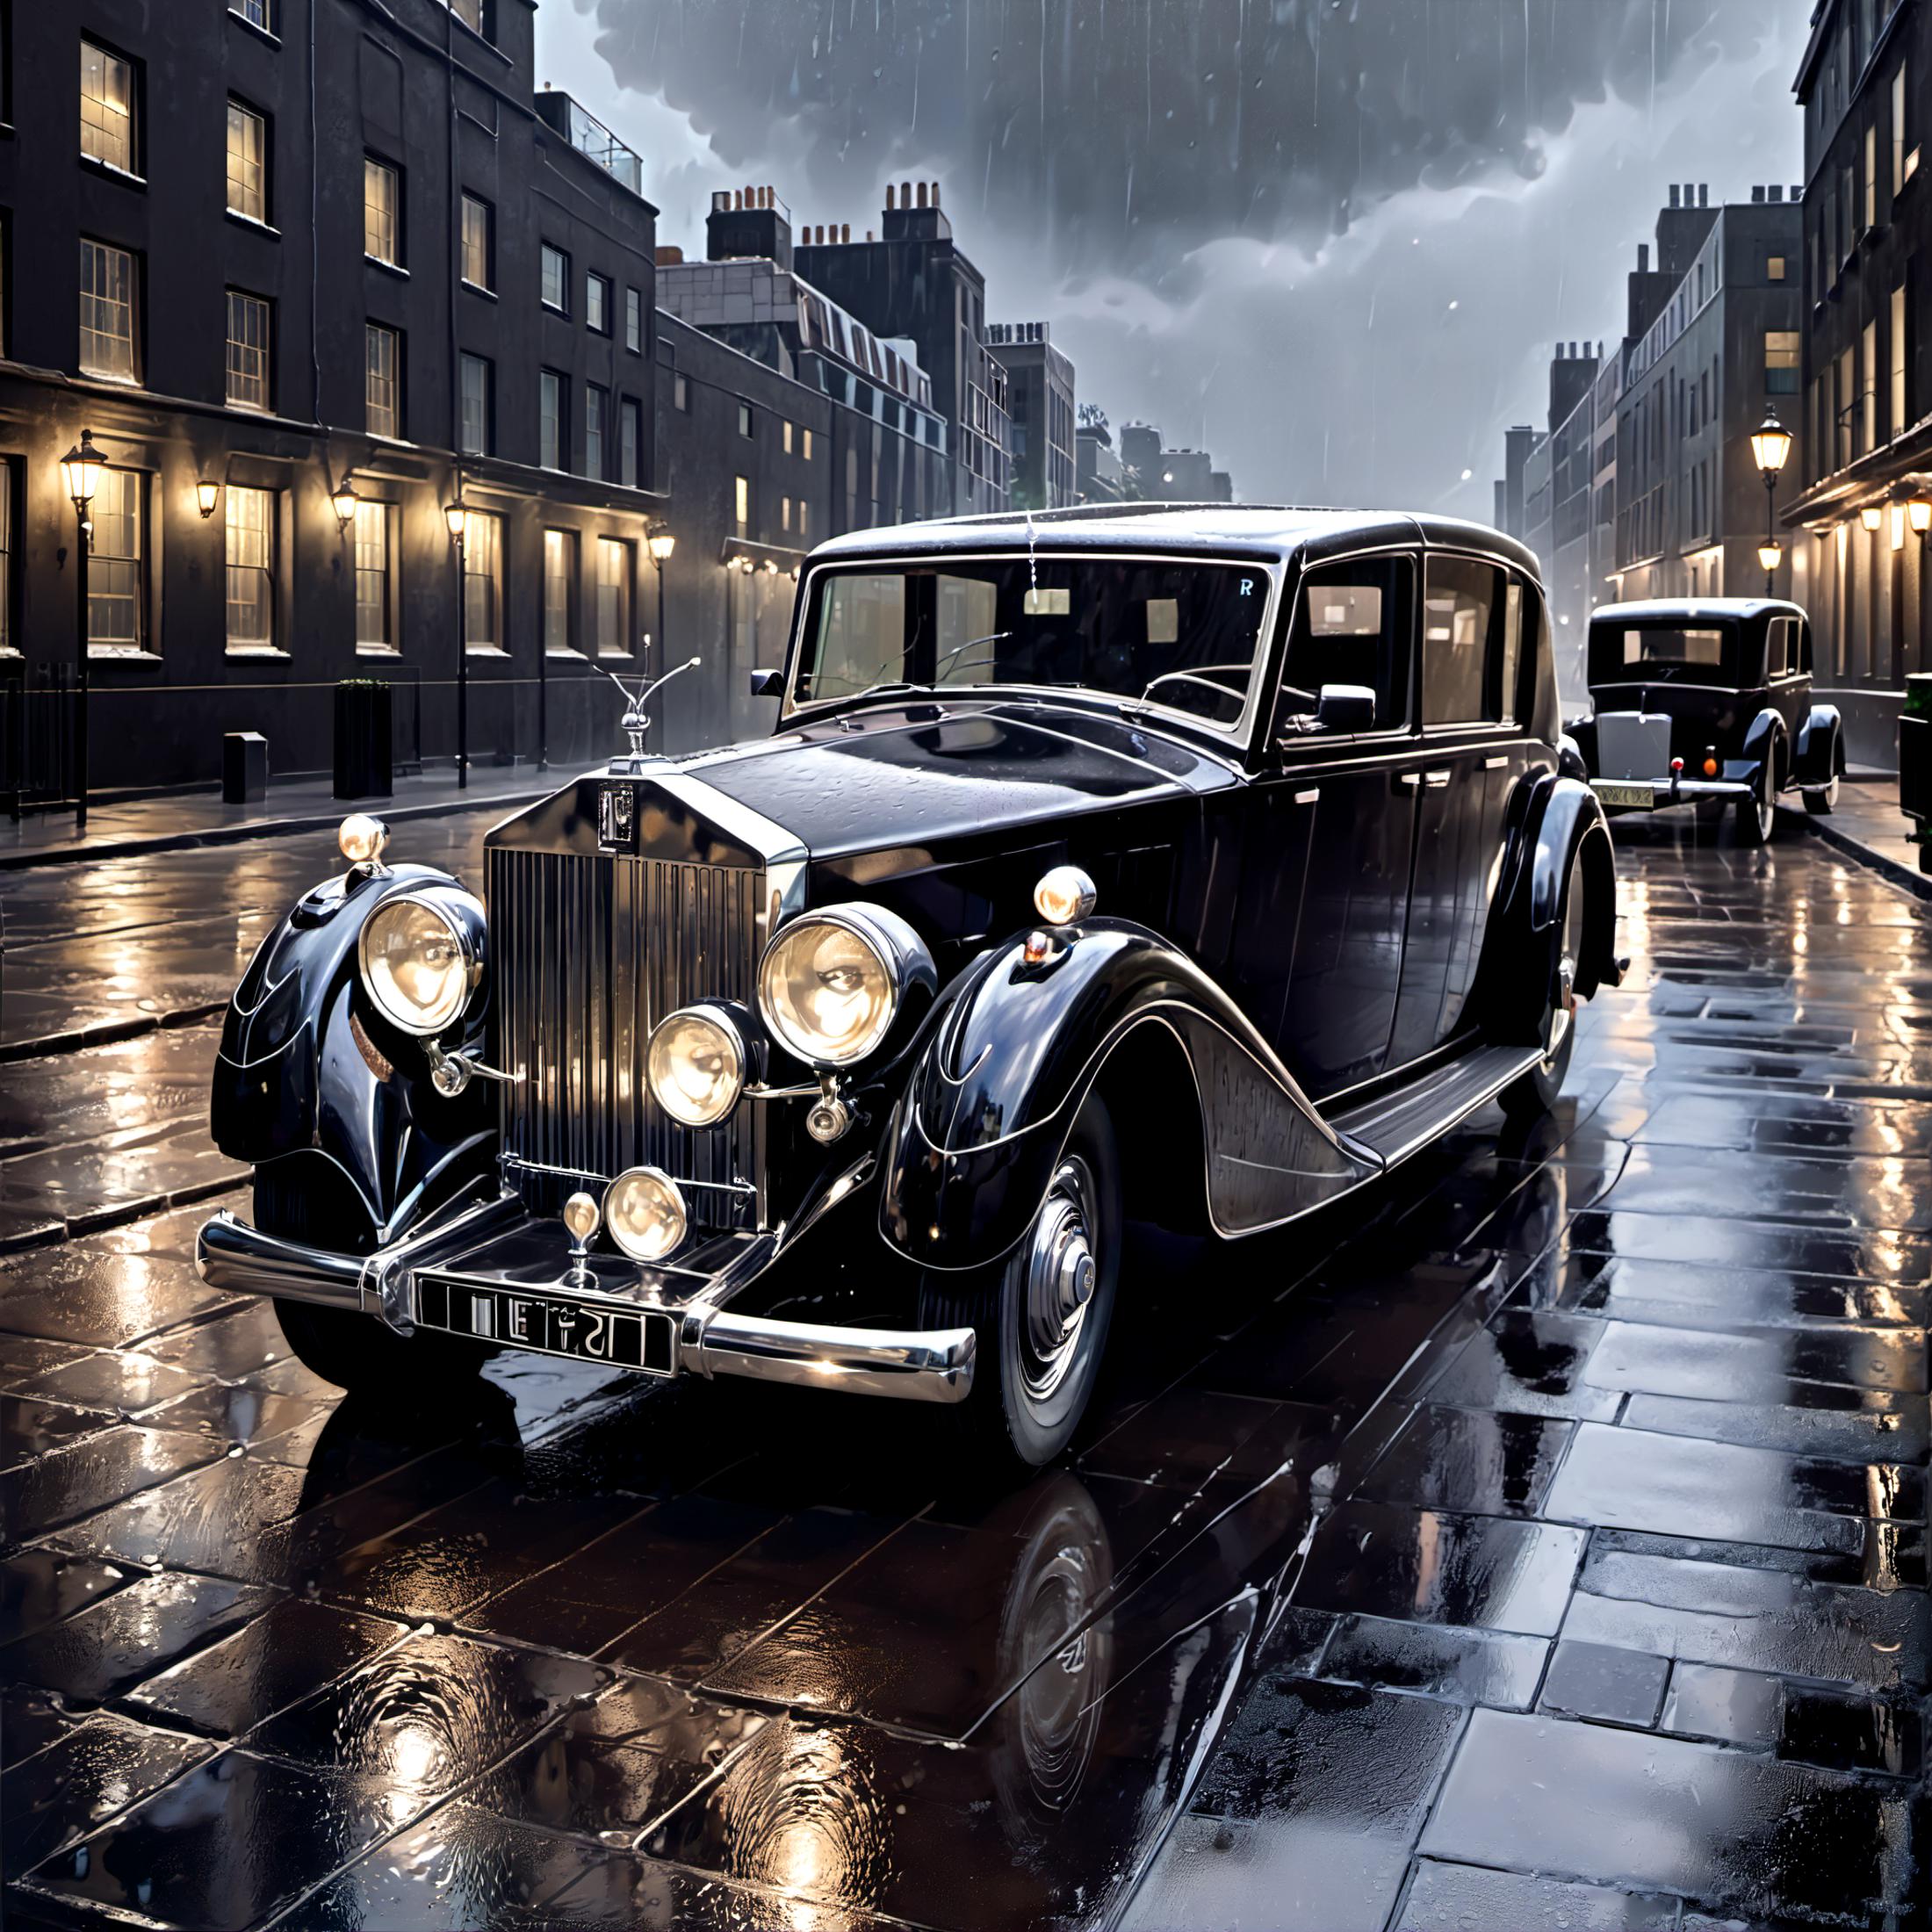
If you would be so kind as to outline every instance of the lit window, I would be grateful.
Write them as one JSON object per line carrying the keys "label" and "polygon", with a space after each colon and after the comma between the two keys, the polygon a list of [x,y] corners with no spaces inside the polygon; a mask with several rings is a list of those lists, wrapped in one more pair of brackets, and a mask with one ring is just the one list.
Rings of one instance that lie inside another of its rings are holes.
{"label": "lit window", "polygon": [[231,288],[227,293],[227,330],[226,357],[226,394],[228,403],[249,408],[266,411],[271,405],[270,313],[267,300]]}
{"label": "lit window", "polygon": [[89,560],[88,635],[90,648],[126,652],[145,648],[145,477],[140,472],[123,470],[104,470],[89,510],[92,530]]}
{"label": "lit window", "polygon": [[18,655],[12,631],[14,522],[14,472],[11,465],[0,461],[0,655]]}
{"label": "lit window", "polygon": [[782,496],[781,500],[781,530],[789,533],[791,528],[791,515],[792,501],[789,496]]}
{"label": "lit window", "polygon": [[400,357],[399,335],[393,328],[371,322],[365,328],[365,428],[371,434],[394,438],[401,436]]}
{"label": "lit window", "polygon": [[804,460],[810,462],[813,456],[813,439],[812,431],[808,428],[804,428],[802,434],[802,456]]}
{"label": "lit window", "polygon": [[1868,230],[1877,226],[1878,201],[1878,166],[1877,151],[1878,132],[1875,125],[1866,126],[1864,141],[1864,226]]}
{"label": "lit window", "polygon": [[466,520],[463,553],[467,646],[471,649],[500,647],[502,598],[502,518],[487,512],[471,511]]}
{"label": "lit window", "polygon": [[597,580],[597,650],[602,655],[630,655],[633,651],[631,618],[633,559],[633,546],[626,541],[606,537],[599,539]]}
{"label": "lit window", "polygon": [[1798,393],[1801,337],[1798,331],[1770,331],[1766,333],[1764,342],[1765,390],[1768,394],[1793,394]]}
{"label": "lit window", "polygon": [[1863,335],[1862,383],[1863,451],[1868,453],[1877,448],[1878,438],[1878,381],[1877,322],[1867,323]]}
{"label": "lit window", "polygon": [[802,540],[809,534],[808,505],[806,499],[801,497],[797,501],[797,532]]}
{"label": "lit window", "polygon": [[227,639],[229,647],[272,648],[275,643],[273,585],[275,523],[275,493],[228,483],[222,491],[226,508]]}
{"label": "lit window", "polygon": [[641,353],[643,326],[643,307],[640,292],[634,288],[626,288],[625,347],[631,353]]}
{"label": "lit window", "polygon": [[232,212],[264,223],[268,220],[266,121],[263,116],[232,98],[227,105],[227,208]]}
{"label": "lit window", "polygon": [[1892,292],[1890,310],[1890,429],[1893,436],[1900,436],[1908,426],[1907,371],[1907,296],[1906,285],[1902,284]]}
{"label": "lit window", "polygon": [[543,305],[561,314],[567,313],[567,298],[569,284],[569,257],[562,251],[546,243],[542,245],[540,259],[540,295]]}
{"label": "lit window", "polygon": [[544,533],[544,641],[547,653],[574,652],[574,641],[572,634],[573,595],[576,576],[579,537],[575,532],[547,529]]}
{"label": "lit window", "polygon": [[688,413],[689,408],[688,387],[686,378],[681,373],[674,373],[673,397],[674,407],[680,412]]}
{"label": "lit window", "polygon": [[482,357],[465,353],[460,366],[461,416],[460,431],[461,454],[480,455],[492,453],[494,441],[493,370],[489,362]]}
{"label": "lit window", "polygon": [[611,285],[608,278],[592,271],[587,276],[586,291],[586,326],[595,333],[609,334],[610,326],[609,311]]}
{"label": "lit window", "polygon": [[608,392],[595,385],[587,385],[585,395],[584,451],[584,475],[602,480],[605,473],[604,441],[609,400]]}
{"label": "lit window", "polygon": [[397,169],[371,155],[364,158],[364,251],[367,256],[389,266],[400,265],[400,178]]}
{"label": "lit window", "polygon": [[734,508],[736,527],[742,531],[749,524],[749,480],[742,475],[734,478]]}
{"label": "lit window", "polygon": [[782,445],[783,453],[789,455],[793,453],[794,446],[794,424],[789,420],[784,420],[782,423]]}
{"label": "lit window", "polygon": [[490,204],[465,192],[462,198],[462,278],[475,287],[487,291],[494,289],[492,213]]}
{"label": "lit window", "polygon": [[539,465],[555,471],[563,468],[566,443],[564,394],[565,378],[548,370],[540,372],[539,394],[540,416]]}
{"label": "lit window", "polygon": [[79,366],[84,374],[132,381],[139,377],[135,352],[135,263],[128,251],[83,238],[79,246]]}
{"label": "lit window", "polygon": [[641,406],[635,399],[624,399],[620,411],[620,482],[626,487],[637,487],[640,479]]}
{"label": "lit window", "polygon": [[129,174],[135,172],[134,90],[133,68],[126,61],[84,40],[80,43],[81,148],[83,155]]}
{"label": "lit window", "polygon": [[356,641],[358,648],[393,649],[396,641],[391,616],[393,606],[391,579],[393,505],[364,500],[357,503],[353,523],[353,544],[356,582]]}
{"label": "lit window", "polygon": [[1903,60],[1893,76],[1892,89],[1892,191],[1894,197],[1901,192],[1907,179],[1915,169],[1915,155],[1908,163],[1907,124],[1907,65]]}
{"label": "lit window", "polygon": [[1775,283],[1782,283],[1787,279],[1787,258],[1781,255],[1773,255],[1767,258],[1767,280]]}

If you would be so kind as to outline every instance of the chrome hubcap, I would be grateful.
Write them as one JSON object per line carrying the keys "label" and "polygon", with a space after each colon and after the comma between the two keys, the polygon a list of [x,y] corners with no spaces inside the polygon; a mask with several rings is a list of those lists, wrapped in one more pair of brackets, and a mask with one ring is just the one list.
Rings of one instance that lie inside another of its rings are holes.
{"label": "chrome hubcap", "polygon": [[1086,1315],[1097,1283],[1098,1269],[1093,1249],[1092,1180],[1084,1160],[1070,1156],[1058,1168],[1034,1229],[1026,1258],[1020,1341],[1026,1388],[1035,1402],[1050,1398],[1064,1381],[1076,1359]]}

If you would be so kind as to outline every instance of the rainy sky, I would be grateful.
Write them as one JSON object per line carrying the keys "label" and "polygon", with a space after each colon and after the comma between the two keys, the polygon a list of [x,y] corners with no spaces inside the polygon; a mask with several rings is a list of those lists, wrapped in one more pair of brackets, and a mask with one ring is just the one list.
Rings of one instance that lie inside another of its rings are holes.
{"label": "rainy sky", "polygon": [[1672,182],[1708,182],[1713,203],[1801,178],[1801,127],[1791,93],[1813,0],[543,0],[537,24],[539,77],[569,90],[643,154],[662,240],[702,254],[703,215],[714,187],[770,182],[803,221],[877,227],[886,181],[939,179],[959,243],[987,276],[989,320],[1046,321],[1077,364],[1078,395],[1121,422],[1157,422],[1170,444],[1209,447],[1244,499],[1409,506],[1488,517],[1505,425],[1544,419],[1552,344],[1621,335],[1625,278]]}

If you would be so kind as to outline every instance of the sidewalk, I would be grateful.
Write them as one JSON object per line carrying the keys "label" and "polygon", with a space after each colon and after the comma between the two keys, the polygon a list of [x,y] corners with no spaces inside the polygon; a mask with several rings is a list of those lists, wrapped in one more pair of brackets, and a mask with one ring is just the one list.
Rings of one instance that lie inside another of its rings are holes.
{"label": "sidewalk", "polygon": [[346,802],[335,799],[328,778],[270,784],[267,798],[255,804],[227,804],[216,791],[196,791],[91,803],[86,835],[76,836],[72,810],[33,811],[15,823],[0,817],[0,870],[87,861],[334,828],[350,811],[364,810],[390,823],[498,804],[506,809],[545,797],[568,781],[573,768],[553,765],[546,770],[522,762],[515,766],[472,768],[467,789],[458,788],[453,769],[439,768],[414,777],[397,776],[393,797]]}
{"label": "sidewalk", "polygon": [[1829,817],[1815,818],[1799,810],[1795,815],[1828,844],[1882,873],[1893,883],[1921,898],[1932,898],[1932,876],[1919,869],[1919,847],[1907,837],[1914,826],[1899,810],[1897,774],[1854,772],[1842,783],[1837,804]]}

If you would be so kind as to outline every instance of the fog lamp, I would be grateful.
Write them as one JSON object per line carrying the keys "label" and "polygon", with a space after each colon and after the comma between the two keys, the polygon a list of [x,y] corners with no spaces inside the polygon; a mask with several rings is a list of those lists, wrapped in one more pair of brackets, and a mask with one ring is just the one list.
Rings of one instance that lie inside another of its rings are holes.
{"label": "fog lamp", "polygon": [[673,1118],[689,1127],[708,1127],[725,1118],[735,1107],[744,1085],[746,1056],[742,1036],[727,1014],[714,1007],[700,1006],[674,1012],[660,1023],[651,1034],[646,1051],[646,1076],[651,1093]]}
{"label": "fog lamp", "polygon": [[389,836],[386,823],[373,816],[359,812],[349,815],[342,821],[338,833],[338,843],[342,854],[353,863],[370,863],[378,860],[386,847]]}
{"label": "fog lamp", "polygon": [[1097,890],[1093,880],[1082,869],[1070,864],[1055,867],[1042,876],[1034,887],[1034,904],[1041,918],[1050,924],[1059,926],[1074,923],[1092,916],[1097,902]]}
{"label": "fog lamp", "polygon": [[628,1170],[613,1180],[603,1199],[604,1222],[613,1240],[631,1258],[647,1263],[661,1260],[681,1246],[688,1232],[688,1217],[683,1197],[675,1182],[660,1169],[645,1166]]}

